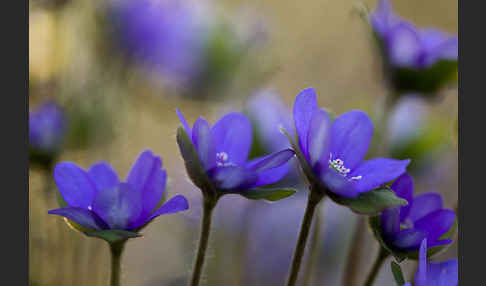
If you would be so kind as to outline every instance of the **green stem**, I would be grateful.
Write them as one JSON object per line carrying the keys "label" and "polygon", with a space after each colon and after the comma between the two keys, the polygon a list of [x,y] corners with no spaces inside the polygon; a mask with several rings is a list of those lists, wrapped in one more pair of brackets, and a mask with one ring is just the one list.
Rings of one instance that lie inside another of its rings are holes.
{"label": "green stem", "polygon": [[319,246],[324,242],[319,239],[320,230],[320,226],[322,222],[322,210],[317,209],[316,217],[313,223],[311,240],[310,245],[308,262],[305,269],[302,286],[306,286],[310,285],[315,264],[318,263],[318,253],[320,253]]}
{"label": "green stem", "polygon": [[199,285],[200,280],[202,272],[207,248],[209,239],[211,223],[212,213],[217,203],[217,199],[210,199],[205,197],[203,205],[203,215],[201,225],[201,230],[198,250],[196,259],[190,284],[191,286],[195,286]]}
{"label": "green stem", "polygon": [[316,207],[320,201],[324,198],[324,194],[310,188],[307,206],[302,223],[297,243],[294,254],[290,272],[286,285],[289,286],[294,286],[296,283],[304,252],[312,221],[313,216],[315,212]]}
{"label": "green stem", "polygon": [[364,285],[367,286],[372,286],[382,265],[388,256],[387,250],[386,252],[381,246],[377,257],[370,272]]}
{"label": "green stem", "polygon": [[124,247],[126,241],[123,241],[115,243],[110,243],[111,257],[111,281],[110,285],[113,286],[120,286],[121,261],[121,258]]}

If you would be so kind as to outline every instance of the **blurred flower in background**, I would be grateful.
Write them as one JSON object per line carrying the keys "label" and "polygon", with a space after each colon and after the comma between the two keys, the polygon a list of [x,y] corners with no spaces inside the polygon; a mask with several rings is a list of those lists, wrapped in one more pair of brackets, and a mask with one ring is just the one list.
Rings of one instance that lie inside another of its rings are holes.
{"label": "blurred flower in background", "polygon": [[165,85],[189,96],[197,97],[205,97],[211,89],[230,80],[232,75],[236,70],[249,47],[265,39],[265,32],[261,25],[236,25],[222,17],[217,11],[217,7],[209,1],[141,0],[126,0],[111,2],[111,15],[115,40],[125,56],[132,62],[153,74],[157,80],[162,79]]}
{"label": "blurred flower in background", "polygon": [[401,18],[392,11],[390,0],[379,0],[377,8],[370,15],[370,21],[376,37],[384,59],[387,76],[396,92],[421,92],[425,94],[435,93],[446,84],[454,81],[457,74],[458,38],[438,29],[432,28],[418,28],[410,22]]}
{"label": "blurred flower in background", "polygon": [[279,97],[278,93],[271,90],[261,90],[256,92],[249,98],[246,109],[246,112],[252,122],[254,134],[254,142],[252,146],[251,156],[260,156],[269,152],[274,152],[290,147],[287,137],[279,131],[281,126],[290,132],[293,128],[290,107],[284,104]]}
{"label": "blurred flower in background", "polygon": [[58,155],[65,140],[68,125],[66,115],[64,111],[59,104],[51,100],[42,104],[29,113],[29,139],[30,159],[35,163],[48,166],[54,162],[56,155]]}
{"label": "blurred flower in background", "polygon": [[451,140],[449,140],[451,131],[442,121],[436,120],[430,116],[430,109],[426,101],[422,98],[416,95],[411,95],[407,94],[399,99],[390,113],[387,129],[387,138],[391,156],[398,159],[414,158],[408,168],[408,172],[417,174],[427,170],[432,165],[446,152]]}

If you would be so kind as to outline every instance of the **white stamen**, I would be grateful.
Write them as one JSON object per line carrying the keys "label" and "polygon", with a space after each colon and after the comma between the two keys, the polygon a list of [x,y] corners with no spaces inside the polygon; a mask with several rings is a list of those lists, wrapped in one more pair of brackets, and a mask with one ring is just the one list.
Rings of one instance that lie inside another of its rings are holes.
{"label": "white stamen", "polygon": [[234,166],[235,164],[231,162],[227,162],[228,158],[228,154],[225,152],[220,152],[216,154],[217,159],[217,163],[216,161],[217,166]]}
{"label": "white stamen", "polygon": [[[332,153],[330,153],[329,164],[329,168],[331,168],[335,170],[339,173],[345,177],[352,171],[350,169],[345,167],[344,165],[344,161],[338,158],[337,158],[333,160],[332,155]],[[362,179],[362,176],[360,175],[358,176],[354,176],[349,179],[353,181],[354,181]]]}

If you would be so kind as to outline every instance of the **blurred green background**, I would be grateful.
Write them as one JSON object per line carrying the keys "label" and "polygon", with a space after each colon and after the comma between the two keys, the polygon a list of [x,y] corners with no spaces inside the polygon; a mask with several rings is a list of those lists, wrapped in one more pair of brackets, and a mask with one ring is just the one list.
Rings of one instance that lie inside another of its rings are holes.
{"label": "blurred green background", "polygon": [[[157,78],[122,60],[110,33],[105,1],[84,0],[40,1],[29,0],[29,101],[31,109],[48,98],[57,100],[83,125],[75,130],[81,134],[62,153],[58,161],[72,161],[86,168],[100,160],[108,161],[123,178],[142,149],[148,148],[161,155],[169,176],[167,195],[183,194],[189,199],[190,210],[180,214],[160,217],[142,232],[144,237],[129,241],[124,254],[122,268],[122,285],[185,285],[191,269],[199,231],[200,193],[188,180],[176,143],[175,136],[179,122],[174,109],[179,108],[191,123],[200,115],[213,122],[226,110],[242,110],[249,95],[262,88],[270,88],[279,93],[283,101],[290,106],[299,91],[312,86],[317,90],[319,104],[337,115],[351,109],[362,109],[371,115],[375,114],[386,93],[380,63],[369,29],[354,9],[363,4],[374,8],[375,1],[306,0],[302,1],[211,1],[212,6],[232,23],[242,11],[251,11],[265,20],[268,38],[265,43],[252,51],[233,72],[231,79],[224,86],[210,89],[211,97],[197,98],[164,87]],[[31,165],[29,174],[30,232],[30,285],[107,285],[109,276],[109,250],[103,241],[85,237],[67,227],[61,218],[47,215],[47,210],[58,207],[52,175],[48,181],[43,170]],[[440,135],[440,143],[416,177],[416,192],[439,191],[445,196],[445,205],[452,208],[457,200],[457,148],[454,137],[457,117],[457,89],[452,87],[442,91],[440,99],[427,103],[428,121]],[[235,225],[249,213],[223,210],[225,204],[243,207],[246,203],[235,197],[227,197],[218,207],[204,279],[205,285],[281,285],[255,279],[248,282],[241,278],[248,275],[241,265],[241,225]],[[421,26],[434,26],[456,34],[458,29],[457,0],[395,0],[393,4],[397,13]],[[315,278],[311,285],[339,285],[348,242],[352,235],[355,217],[348,212],[340,242],[336,244],[334,267],[321,262],[314,271]],[[370,256],[374,256],[377,244],[368,232],[360,275],[368,271]],[[392,285],[388,265],[383,270],[376,285]],[[295,236],[276,236],[274,240],[285,240],[293,249],[299,224],[285,227],[295,228]],[[455,243],[436,259],[457,257]],[[269,224],[268,228],[277,233],[285,226]],[[294,211],[299,218],[304,212],[303,205]],[[413,262],[407,262],[407,274],[414,270]],[[244,216],[228,222],[225,216]],[[260,259],[256,254],[248,263],[257,263]],[[269,213],[275,207],[276,203],[268,206]],[[280,265],[284,274],[288,266]],[[253,18],[242,18],[250,24]],[[286,277],[276,277],[275,281],[281,281]],[[264,251],[261,256],[273,255]]]}

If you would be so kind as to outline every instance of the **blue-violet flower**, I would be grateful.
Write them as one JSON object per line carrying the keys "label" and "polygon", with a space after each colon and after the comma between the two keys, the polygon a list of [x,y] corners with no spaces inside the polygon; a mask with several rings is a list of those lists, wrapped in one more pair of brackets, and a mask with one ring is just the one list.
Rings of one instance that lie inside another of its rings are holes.
{"label": "blue-violet flower", "polygon": [[54,101],[48,101],[29,113],[29,144],[31,149],[37,153],[41,153],[45,155],[53,155],[57,153],[64,141],[67,128],[67,118],[62,108]]}
{"label": "blue-violet flower", "polygon": [[371,119],[364,112],[356,110],[350,111],[339,116],[332,123],[326,111],[318,108],[315,90],[311,88],[301,91],[296,98],[293,109],[295,128],[297,133],[299,146],[307,164],[304,169],[310,169],[311,175],[325,187],[330,192],[340,197],[351,198],[356,198],[361,194],[372,190],[396,178],[405,172],[410,160],[397,160],[385,158],[377,158],[363,161],[369,147],[372,138],[373,126]]}
{"label": "blue-violet flower", "polygon": [[408,201],[408,205],[399,207],[390,208],[382,212],[380,220],[382,239],[389,249],[401,252],[418,251],[422,241],[426,238],[428,242],[428,248],[446,245],[453,241],[443,237],[454,225],[456,217],[454,211],[448,209],[444,209],[441,195],[433,192],[425,192],[413,198],[413,181],[410,175],[404,173],[390,186],[396,195]]}
{"label": "blue-violet flower", "polygon": [[174,213],[188,209],[188,202],[184,196],[178,195],[172,198],[160,207],[155,209],[159,202],[165,189],[166,179],[166,171],[162,167],[161,157],[153,155],[151,151],[147,150],[142,152],[130,170],[125,182],[120,182],[116,173],[109,164],[102,162],[95,164],[87,171],[70,162],[62,162],[56,165],[54,171],[54,179],[67,206],[59,209],[50,210],[49,214],[60,215],[90,230],[96,231],[105,230],[122,230],[136,232],[156,217],[165,214]]}
{"label": "blue-violet flower", "polygon": [[[247,161],[252,141],[252,129],[250,120],[244,115],[240,113],[229,113],[224,116],[211,127],[205,119],[200,118],[196,121],[191,129],[182,115],[178,110],[178,115],[187,135],[191,140],[204,170],[212,185],[215,189],[228,192],[235,191],[239,192],[259,187],[265,185],[276,183],[286,175],[288,169],[286,162],[294,156],[294,152],[289,149],[285,149],[267,156],[257,158]],[[187,164],[191,157],[181,148],[181,152]],[[200,182],[195,181],[196,186],[200,186]]]}

